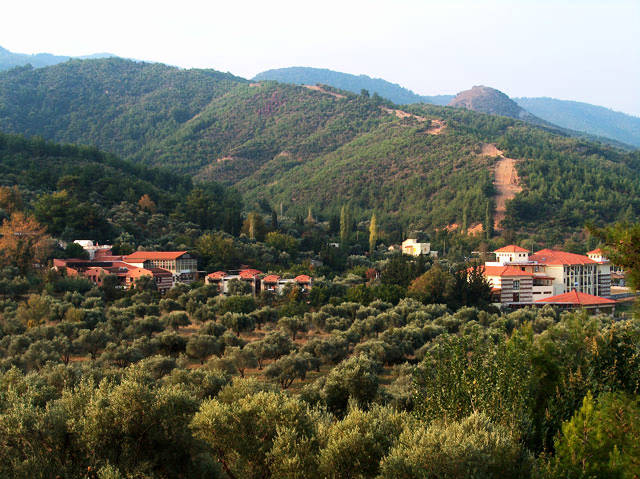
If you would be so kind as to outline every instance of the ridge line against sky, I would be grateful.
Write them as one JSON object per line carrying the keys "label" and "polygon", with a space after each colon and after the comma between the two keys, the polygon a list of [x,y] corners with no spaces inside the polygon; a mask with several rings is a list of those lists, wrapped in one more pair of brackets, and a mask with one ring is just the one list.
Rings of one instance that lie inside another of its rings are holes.
{"label": "ridge line against sky", "polygon": [[11,51],[30,54],[44,52],[60,55],[78,56],[107,51],[119,56],[186,67],[211,68],[249,78],[265,70],[302,64],[391,81],[422,95],[452,94],[480,84],[494,87],[513,97],[547,97],[591,103],[640,117],[640,0],[613,0],[606,2],[591,0],[463,0],[437,1],[400,0],[392,3],[378,0],[326,1],[313,4],[291,0],[247,1],[238,4],[193,0],[180,2],[112,0],[109,4],[72,0],[59,1],[25,0],[4,5],[0,29],[0,45]]}

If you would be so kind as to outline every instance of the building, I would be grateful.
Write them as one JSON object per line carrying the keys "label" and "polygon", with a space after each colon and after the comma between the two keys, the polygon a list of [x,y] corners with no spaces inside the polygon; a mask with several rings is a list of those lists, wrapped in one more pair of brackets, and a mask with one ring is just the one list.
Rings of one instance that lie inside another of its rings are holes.
{"label": "building", "polygon": [[426,255],[437,256],[437,252],[430,249],[430,243],[421,243],[414,239],[407,239],[402,242],[401,249],[402,253],[405,254],[415,256]]}
{"label": "building", "polygon": [[607,259],[601,255],[593,257],[549,249],[544,249],[534,254],[516,245],[511,245],[495,250],[496,262],[486,262],[482,268],[483,274],[491,284],[495,301],[504,304],[532,304],[541,300],[573,291],[599,297],[608,297],[610,293],[611,278],[610,265]]}
{"label": "building", "polygon": [[276,274],[270,274],[263,276],[261,271],[248,268],[236,271],[233,275],[223,271],[217,271],[206,276],[205,281],[208,284],[217,285],[221,294],[229,294],[229,282],[235,279],[247,282],[251,287],[251,292],[255,295],[261,292],[269,292],[277,294],[282,294],[287,286],[298,286],[303,293],[308,292],[312,287],[313,279],[307,275],[300,275],[292,279],[285,279]]}
{"label": "building", "polygon": [[173,274],[174,282],[191,283],[197,279],[197,260],[186,251],[172,251],[164,252],[138,251],[130,255],[125,256],[123,261],[130,265],[145,269],[154,268],[159,268],[170,271]]}
{"label": "building", "polygon": [[261,284],[260,278],[262,272],[255,269],[248,268],[239,270],[234,273],[229,273],[222,271],[218,271],[210,274],[205,277],[205,283],[208,284],[217,285],[219,290],[220,294],[229,294],[229,290],[230,282],[234,280],[242,281],[248,284],[251,289],[251,293],[255,295],[259,293]]}
{"label": "building", "polygon": [[111,255],[111,248],[94,246],[90,241],[80,240],[80,244],[93,249],[93,259],[88,260],[80,259],[54,259],[54,268],[60,271],[64,271],[67,276],[76,277],[84,277],[93,283],[101,286],[105,276],[112,275],[116,277],[121,288],[128,289],[132,287],[138,279],[144,276],[152,277],[159,291],[163,293],[172,287],[177,282],[189,283],[197,279],[197,260],[184,251],[176,252],[139,252],[126,256]]}
{"label": "building", "polygon": [[111,255],[112,246],[108,245],[102,245],[96,244],[91,240],[75,240],[74,243],[79,245],[86,251],[89,256],[89,260],[93,260],[97,258],[95,257],[99,257],[107,255]]}

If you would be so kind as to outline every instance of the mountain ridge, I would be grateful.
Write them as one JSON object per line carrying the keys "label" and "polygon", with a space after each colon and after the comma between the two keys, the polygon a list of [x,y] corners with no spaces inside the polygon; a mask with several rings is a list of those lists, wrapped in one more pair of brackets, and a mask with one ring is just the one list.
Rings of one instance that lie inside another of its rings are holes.
{"label": "mountain ridge", "polygon": [[396,105],[379,96],[363,95],[328,87],[314,89],[270,81],[254,82],[211,70],[183,70],[173,67],[114,59],[70,61],[42,69],[22,68],[0,73],[0,130],[39,136],[58,141],[94,145],[128,159],[152,166],[161,166],[203,181],[213,180],[236,187],[244,196],[248,211],[276,208],[291,218],[311,214],[324,221],[337,216],[344,205],[349,203],[355,219],[362,222],[375,212],[381,225],[401,231],[410,227],[431,232],[451,224],[477,224],[492,216],[495,209],[494,169],[499,158],[482,154],[484,145],[492,144],[515,162],[523,190],[506,204],[505,227],[549,236],[564,235],[583,227],[586,216],[599,225],[640,214],[640,152],[631,153],[570,136],[557,129],[536,126],[516,119],[427,104]]}
{"label": "mountain ridge", "polygon": [[[535,106],[525,98],[514,98],[513,100],[526,110],[533,109],[530,113],[545,121],[565,129],[578,131],[596,137],[605,138],[631,146],[640,147],[640,131],[637,125],[640,121],[637,117],[620,112],[609,113],[613,110],[587,103],[575,102],[592,107],[595,117],[591,122],[580,122],[580,118],[574,119],[576,113],[572,112],[574,102],[563,100],[554,99],[557,105],[556,110],[550,113],[549,109]],[[377,79],[379,87],[373,87],[368,83],[359,81],[360,76],[338,72],[331,70],[308,67],[290,67],[261,72],[254,79],[273,80],[287,83],[306,84],[314,84],[319,83],[348,90],[358,94],[362,88],[367,89],[372,93],[376,92],[383,97],[400,104],[418,103],[422,102],[441,105],[447,105],[456,95],[444,95],[424,96],[417,94],[412,91],[382,79]],[[325,73],[330,71],[331,75]]]}

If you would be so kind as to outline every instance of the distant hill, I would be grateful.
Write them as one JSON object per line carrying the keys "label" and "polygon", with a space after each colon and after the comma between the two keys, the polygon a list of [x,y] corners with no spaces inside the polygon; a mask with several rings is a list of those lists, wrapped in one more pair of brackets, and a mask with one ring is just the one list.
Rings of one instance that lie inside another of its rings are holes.
{"label": "distant hill", "polygon": [[[31,65],[35,68],[39,68],[53,65],[67,61],[74,57],[67,56],[53,55],[48,53],[28,54],[14,53],[0,46],[0,70],[7,70],[19,66]],[[99,53],[75,58],[81,59],[89,59],[114,57],[114,55],[107,53]]]}
{"label": "distant hill", "polygon": [[[612,111],[606,108],[583,103],[543,98],[519,98],[514,100],[519,106],[538,119],[560,127],[578,132],[584,132],[586,136],[599,137],[598,140],[610,139],[627,145],[640,146],[639,118]],[[374,79],[364,75],[353,75],[325,69],[306,67],[291,67],[265,71],[255,76],[254,81],[273,80],[284,83],[315,85],[319,84],[326,85],[357,93],[364,89],[368,90],[371,94],[375,93],[397,104],[428,103],[438,105],[448,105],[455,95],[445,95],[423,96],[396,84],[380,79]],[[507,115],[518,119],[520,114],[527,115],[511,105],[501,110]]]}
{"label": "distant hill", "polygon": [[211,70],[184,70],[164,65],[139,63],[120,59],[74,60],[42,69],[20,68],[0,73],[0,130],[96,146],[130,160],[187,174],[199,181],[213,180],[234,186],[243,194],[249,210],[265,204],[282,208],[286,217],[306,216],[310,207],[315,218],[326,220],[338,214],[343,204],[350,203],[356,220],[365,220],[375,211],[382,227],[432,231],[454,223],[470,225],[484,221],[495,209],[494,169],[501,157],[512,158],[523,191],[506,204],[505,226],[550,242],[583,228],[586,221],[602,224],[640,216],[640,150],[632,153],[570,136],[560,130],[542,127],[511,118],[421,103],[400,107],[378,96],[366,96],[326,86],[300,86],[269,81],[253,82]]}
{"label": "distant hill", "polygon": [[538,117],[562,127],[574,130],[587,132],[591,134],[614,139],[633,146],[640,147],[640,118],[611,110],[607,108],[586,103],[548,98],[515,98],[514,101],[527,110]]}
{"label": "distant hill", "polygon": [[460,92],[448,103],[448,106],[463,108],[478,112],[509,117],[533,123],[540,123],[540,120],[524,109],[502,92],[496,89],[484,86],[473,86],[471,89]]}
{"label": "distant hill", "polygon": [[359,93],[365,88],[371,95],[375,93],[399,105],[424,102],[439,105],[446,105],[453,96],[449,95],[421,96],[401,86],[382,79],[372,78],[366,75],[354,75],[325,69],[306,67],[290,67],[288,68],[274,69],[263,72],[254,77],[254,81],[272,80],[285,83],[314,85],[318,84],[330,86],[355,93]]}

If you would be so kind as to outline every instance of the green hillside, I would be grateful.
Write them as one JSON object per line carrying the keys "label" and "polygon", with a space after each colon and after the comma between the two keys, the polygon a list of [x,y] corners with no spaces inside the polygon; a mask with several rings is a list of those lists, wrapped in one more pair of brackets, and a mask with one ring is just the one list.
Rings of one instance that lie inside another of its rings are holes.
{"label": "green hillside", "polygon": [[75,60],[45,68],[34,69],[27,66],[0,73],[0,131],[40,136],[60,142],[89,144],[123,156],[134,157],[151,142],[165,137],[202,110],[212,99],[225,93],[234,86],[245,81],[236,77],[211,70],[184,70],[159,64],[149,64],[114,58],[94,60]]}
{"label": "green hillside", "polygon": [[310,208],[315,219],[328,220],[349,202],[357,220],[367,220],[374,210],[384,228],[435,230],[457,222],[462,227],[485,222],[494,209],[493,169],[498,159],[481,154],[484,143],[494,144],[516,162],[523,190],[507,209],[506,224],[513,230],[563,235],[582,228],[586,222],[605,223],[624,218],[635,219],[640,212],[640,152],[628,152],[564,135],[561,130],[527,124],[517,120],[446,107],[418,103],[401,109],[379,96],[358,95],[329,87],[307,87],[267,82],[253,83],[214,71],[190,70],[113,59],[70,62],[39,70],[23,69],[0,73],[0,129],[97,146],[131,160],[193,176],[198,181],[216,181],[235,186],[244,196],[248,210],[267,203],[290,217],[307,216]]}
{"label": "green hillside", "polygon": [[452,99],[454,95],[441,95],[427,96],[419,95],[399,85],[377,78],[372,78],[366,75],[354,75],[325,69],[308,67],[287,67],[289,68],[273,69],[262,72],[254,77],[254,81],[274,81],[304,85],[327,85],[355,93],[360,93],[362,89],[368,90],[370,94],[376,93],[382,97],[398,104],[418,103],[422,102],[445,106]]}
{"label": "green hillside", "polygon": [[[152,245],[179,241],[180,234],[188,230],[222,229],[235,233],[239,232],[242,201],[236,193],[216,184],[208,183],[195,186],[190,178],[124,161],[91,147],[55,144],[38,138],[28,139],[19,135],[0,134],[0,187],[18,187],[23,204],[48,228],[50,234],[65,240],[87,238],[102,241],[112,241],[123,234],[136,243]],[[0,205],[0,221],[9,215]]]}

